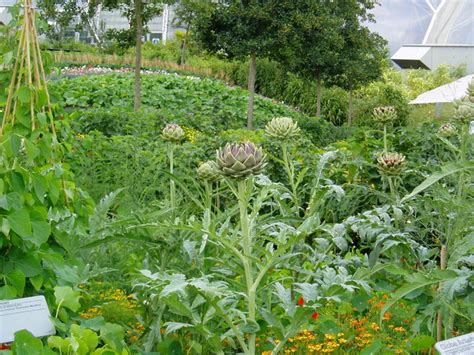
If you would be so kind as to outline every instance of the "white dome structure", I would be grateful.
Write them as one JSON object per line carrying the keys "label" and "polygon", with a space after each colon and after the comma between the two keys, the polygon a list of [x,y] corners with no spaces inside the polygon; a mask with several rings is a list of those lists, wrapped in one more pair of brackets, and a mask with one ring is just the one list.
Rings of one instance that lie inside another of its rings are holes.
{"label": "white dome structure", "polygon": [[368,25],[371,29],[379,33],[388,40],[391,53],[395,53],[391,59],[402,68],[417,68],[434,69],[441,64],[459,65],[465,64],[469,73],[474,71],[474,0],[384,0],[373,10],[377,23]]}

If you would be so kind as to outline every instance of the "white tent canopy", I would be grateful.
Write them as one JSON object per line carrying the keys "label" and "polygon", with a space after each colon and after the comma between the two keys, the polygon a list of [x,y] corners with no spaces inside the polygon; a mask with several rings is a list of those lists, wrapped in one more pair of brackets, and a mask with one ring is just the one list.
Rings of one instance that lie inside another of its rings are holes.
{"label": "white tent canopy", "polygon": [[469,83],[474,79],[474,74],[471,74],[464,77],[453,82],[439,87],[421,94],[415,99],[410,102],[410,104],[421,104],[444,103],[449,103],[463,98],[466,94]]}

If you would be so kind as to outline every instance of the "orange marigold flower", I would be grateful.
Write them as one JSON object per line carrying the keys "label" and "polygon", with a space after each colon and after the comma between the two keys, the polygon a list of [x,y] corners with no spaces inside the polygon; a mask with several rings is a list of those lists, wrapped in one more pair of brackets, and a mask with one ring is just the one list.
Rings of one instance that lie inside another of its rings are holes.
{"label": "orange marigold flower", "polygon": [[383,315],[383,320],[387,320],[387,321],[391,319],[392,316],[391,313],[387,312]]}

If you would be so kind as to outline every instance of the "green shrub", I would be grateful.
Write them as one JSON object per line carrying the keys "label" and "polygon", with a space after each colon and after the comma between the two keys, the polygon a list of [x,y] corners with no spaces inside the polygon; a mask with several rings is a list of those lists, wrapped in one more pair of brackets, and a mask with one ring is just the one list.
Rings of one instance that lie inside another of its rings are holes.
{"label": "green shrub", "polygon": [[394,123],[395,126],[401,126],[405,125],[411,109],[408,103],[408,100],[405,93],[398,87],[389,83],[377,82],[371,84],[368,86],[359,90],[354,93],[354,120],[356,124],[373,126],[373,108],[380,106],[393,106],[397,111],[397,122]]}

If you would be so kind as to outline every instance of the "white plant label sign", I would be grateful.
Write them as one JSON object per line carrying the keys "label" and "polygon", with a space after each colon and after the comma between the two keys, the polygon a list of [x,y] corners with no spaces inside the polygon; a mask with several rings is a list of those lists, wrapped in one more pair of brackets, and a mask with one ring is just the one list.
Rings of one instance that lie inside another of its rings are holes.
{"label": "white plant label sign", "polygon": [[35,296],[26,298],[4,301],[0,301],[0,343],[8,343],[13,341],[15,332],[26,329],[36,337],[40,337],[55,334],[55,328],[50,318],[51,316],[44,296]]}
{"label": "white plant label sign", "polygon": [[442,355],[470,355],[474,354],[474,331],[472,333],[457,337],[449,339],[436,343],[435,346],[436,350]]}

